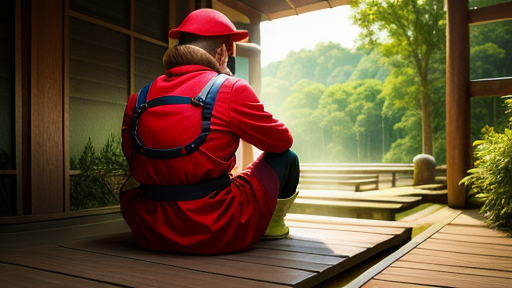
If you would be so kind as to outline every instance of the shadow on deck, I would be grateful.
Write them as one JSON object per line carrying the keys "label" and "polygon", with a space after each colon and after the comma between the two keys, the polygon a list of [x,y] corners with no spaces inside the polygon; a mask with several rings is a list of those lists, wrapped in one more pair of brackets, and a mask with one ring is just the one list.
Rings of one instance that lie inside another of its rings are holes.
{"label": "shadow on deck", "polygon": [[411,236],[411,228],[406,224],[395,222],[290,214],[287,218],[287,223],[290,227],[290,235],[287,239],[259,242],[252,248],[242,252],[212,256],[195,256],[143,251],[135,243],[124,221],[118,213],[29,224],[10,225],[0,227],[0,280],[3,287],[189,287],[312,287],[390,248],[396,249],[409,241]]}

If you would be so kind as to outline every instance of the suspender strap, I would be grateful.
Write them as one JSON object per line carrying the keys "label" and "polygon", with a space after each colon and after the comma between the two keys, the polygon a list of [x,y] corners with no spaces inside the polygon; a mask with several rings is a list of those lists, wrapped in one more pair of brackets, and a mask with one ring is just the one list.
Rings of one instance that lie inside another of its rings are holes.
{"label": "suspender strap", "polygon": [[[213,77],[196,97],[192,98],[181,96],[161,96],[146,102],[147,94],[152,83],[149,84],[142,88],[138,94],[137,100],[132,119],[131,124],[132,135],[134,147],[136,152],[151,158],[168,159],[188,155],[198,150],[201,145],[205,142],[209,134],[212,114],[218,91],[222,85],[229,76],[224,74],[219,74]],[[165,105],[174,105],[176,104],[189,104],[202,106],[202,115],[201,113],[202,122],[200,135],[193,141],[186,145],[169,149],[156,149],[145,147],[141,141],[137,138],[137,128],[138,122],[143,113],[149,108]]]}
{"label": "suspender strap", "polygon": [[201,199],[219,190],[222,190],[230,186],[231,182],[228,174],[224,174],[209,181],[195,184],[183,185],[157,185],[141,184],[140,189],[145,199],[157,201],[171,202],[172,201],[188,201]]}

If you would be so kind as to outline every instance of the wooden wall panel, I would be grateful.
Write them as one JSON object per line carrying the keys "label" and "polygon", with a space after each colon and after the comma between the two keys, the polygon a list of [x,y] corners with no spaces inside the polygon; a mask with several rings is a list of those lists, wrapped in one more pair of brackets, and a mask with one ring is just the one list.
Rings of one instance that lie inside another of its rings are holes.
{"label": "wooden wall panel", "polygon": [[31,32],[30,107],[31,167],[30,171],[32,199],[32,214],[63,212],[63,189],[64,185],[63,176],[64,167],[63,154],[63,17],[63,0],[47,0],[43,1],[31,1]]}

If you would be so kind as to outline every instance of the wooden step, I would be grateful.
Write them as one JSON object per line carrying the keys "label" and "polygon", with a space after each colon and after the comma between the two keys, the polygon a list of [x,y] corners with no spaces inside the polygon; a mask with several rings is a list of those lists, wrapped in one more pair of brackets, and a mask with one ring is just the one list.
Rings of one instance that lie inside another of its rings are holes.
{"label": "wooden step", "polygon": [[331,200],[299,198],[294,201],[289,213],[308,214],[341,217],[368,219],[387,220],[391,221],[395,220],[395,215],[407,209],[409,205],[402,203],[395,203],[360,201]]}
{"label": "wooden step", "polygon": [[298,197],[301,198],[328,200],[353,201],[379,202],[400,203],[408,205],[407,209],[414,207],[422,203],[422,197],[416,196],[396,196],[374,195],[368,195],[365,193],[359,193],[347,192],[328,190],[300,190]]}

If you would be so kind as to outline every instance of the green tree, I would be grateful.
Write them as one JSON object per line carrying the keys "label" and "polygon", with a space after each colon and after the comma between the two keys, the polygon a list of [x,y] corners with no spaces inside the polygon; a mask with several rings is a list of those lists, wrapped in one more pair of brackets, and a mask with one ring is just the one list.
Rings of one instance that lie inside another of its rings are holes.
{"label": "green tree", "polygon": [[444,0],[406,1],[380,0],[354,0],[351,4],[354,24],[358,25],[363,31],[360,36],[364,47],[375,48],[384,56],[394,61],[388,62],[392,65],[398,62],[404,62],[413,69],[418,93],[414,96],[418,97],[421,109],[422,121],[422,153],[433,154],[432,108],[431,101],[431,82],[429,78],[429,72],[433,54],[445,46],[445,21]]}
{"label": "green tree", "polygon": [[327,80],[326,85],[329,86],[336,84],[341,84],[347,82],[351,76],[355,69],[354,67],[346,65],[347,66],[338,67],[333,71]]}
{"label": "green tree", "polygon": [[368,79],[376,79],[382,81],[386,79],[389,73],[389,69],[386,64],[383,58],[378,51],[372,51],[372,52],[364,56],[359,62],[355,70],[352,74],[348,81],[354,81]]}
{"label": "green tree", "polygon": [[276,76],[277,79],[286,81],[292,85],[293,85],[299,81],[305,79],[313,80],[317,64],[316,63],[316,56],[312,50],[303,49],[297,52],[292,50],[281,63],[277,71]]}
{"label": "green tree", "polygon": [[338,43],[329,42],[327,43],[318,43],[313,51],[316,58],[316,65],[314,77],[312,80],[318,83],[326,84],[328,79],[338,67],[348,66],[351,67],[356,67],[358,64],[362,56],[362,53],[352,52],[348,49],[344,48]]}
{"label": "green tree", "polygon": [[292,93],[292,86],[288,82],[274,78],[270,77],[264,77],[262,80],[261,90],[262,89],[260,98],[262,102],[265,106],[265,109],[269,111],[274,114],[279,114],[280,109],[282,105],[286,100]]}
{"label": "green tree", "polygon": [[324,94],[325,88],[322,84],[316,83],[309,80],[302,80],[293,86],[292,90],[293,94],[284,102],[283,107],[287,107],[282,112],[280,117],[286,123],[294,137],[293,149],[301,158],[304,162],[317,162],[322,153],[321,144],[321,132],[318,128],[320,119],[316,112],[320,98]]}

